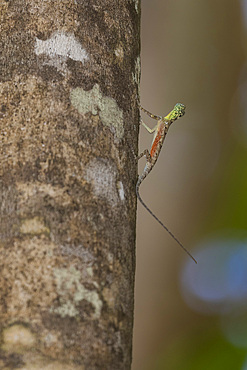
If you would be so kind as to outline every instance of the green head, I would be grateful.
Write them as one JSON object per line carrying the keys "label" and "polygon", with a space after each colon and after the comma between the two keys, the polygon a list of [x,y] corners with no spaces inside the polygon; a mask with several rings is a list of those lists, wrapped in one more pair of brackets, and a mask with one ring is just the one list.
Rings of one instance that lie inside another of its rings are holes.
{"label": "green head", "polygon": [[177,103],[174,107],[173,109],[165,118],[171,121],[174,121],[181,117],[185,114],[185,110],[186,106],[180,103]]}

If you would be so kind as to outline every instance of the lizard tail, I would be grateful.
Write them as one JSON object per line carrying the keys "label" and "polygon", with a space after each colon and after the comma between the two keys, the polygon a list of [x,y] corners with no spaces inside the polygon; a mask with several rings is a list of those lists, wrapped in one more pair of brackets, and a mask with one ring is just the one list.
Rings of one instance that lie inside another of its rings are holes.
{"label": "lizard tail", "polygon": [[158,218],[147,206],[142,199],[139,193],[139,189],[141,181],[138,180],[136,186],[136,193],[137,197],[140,202],[144,207],[159,224],[165,229],[168,233],[179,245],[189,256],[197,265],[197,261],[183,245],[174,235]]}

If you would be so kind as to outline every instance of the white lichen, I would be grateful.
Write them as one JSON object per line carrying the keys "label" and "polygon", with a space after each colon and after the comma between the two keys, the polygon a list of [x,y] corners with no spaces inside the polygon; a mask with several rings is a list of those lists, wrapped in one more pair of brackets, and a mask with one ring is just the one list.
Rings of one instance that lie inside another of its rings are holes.
{"label": "white lichen", "polygon": [[85,170],[85,179],[93,185],[95,195],[103,198],[113,205],[118,202],[118,197],[116,189],[116,170],[111,162],[101,158],[97,158],[90,161]]}
{"label": "white lichen", "polygon": [[50,61],[43,63],[53,66],[59,70],[64,72],[67,70],[66,61],[69,58],[75,61],[78,61],[83,63],[88,60],[88,56],[86,50],[82,46],[75,38],[76,37],[72,34],[59,31],[52,34],[50,38],[46,40],[41,40],[36,37],[36,41],[34,50],[37,56],[43,54],[49,57]]}
{"label": "white lichen", "polygon": [[123,201],[125,198],[125,196],[123,184],[120,180],[117,184],[118,191],[120,199]]}
{"label": "white lichen", "polygon": [[135,5],[136,12],[138,13],[139,11],[139,0],[132,0]]}
{"label": "white lichen", "polygon": [[83,63],[88,57],[87,53],[82,47],[80,43],[76,40],[73,34],[66,34],[62,32],[55,32],[50,38],[44,41],[36,38],[35,50],[36,55],[45,54],[52,58],[57,55],[66,57],[76,61],[80,61]]}
{"label": "white lichen", "polygon": [[132,78],[135,83],[139,86],[140,82],[140,78],[141,66],[140,57],[139,55],[136,59],[135,64],[135,69],[133,73],[132,74]]}

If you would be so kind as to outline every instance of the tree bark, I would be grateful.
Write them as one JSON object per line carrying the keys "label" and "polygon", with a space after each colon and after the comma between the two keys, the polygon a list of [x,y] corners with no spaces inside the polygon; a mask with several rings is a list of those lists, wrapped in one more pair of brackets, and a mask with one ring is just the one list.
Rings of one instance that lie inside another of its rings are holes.
{"label": "tree bark", "polygon": [[0,3],[0,162],[0,327],[1,333],[0,368],[85,369],[129,369],[131,364],[135,255],[135,226],[136,208],[135,185],[137,174],[133,151],[136,151],[138,130],[138,110],[140,9],[139,0],[103,0],[81,1],[7,0]]}

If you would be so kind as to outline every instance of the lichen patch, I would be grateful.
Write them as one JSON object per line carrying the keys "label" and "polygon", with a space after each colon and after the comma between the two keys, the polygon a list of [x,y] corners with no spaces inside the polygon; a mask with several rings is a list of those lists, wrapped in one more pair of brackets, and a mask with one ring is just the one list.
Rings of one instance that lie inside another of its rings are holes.
{"label": "lichen patch", "polygon": [[133,73],[132,74],[132,78],[135,83],[139,86],[140,82],[141,65],[141,63],[140,56],[138,56],[135,61],[135,69]]}
{"label": "lichen patch", "polygon": [[23,220],[22,224],[20,228],[20,232],[24,234],[32,234],[36,235],[44,233],[49,233],[50,231],[48,227],[46,227],[42,219],[43,218],[35,217],[34,218],[28,219]]}
{"label": "lichen patch", "polygon": [[73,106],[77,109],[79,113],[84,115],[90,112],[93,115],[99,115],[101,121],[105,126],[109,127],[118,139],[122,138],[124,134],[123,121],[123,112],[118,106],[114,99],[103,95],[101,92],[98,84],[95,84],[92,90],[86,91],[79,87],[72,90],[70,96],[71,102]]}
{"label": "lichen patch", "polygon": [[118,61],[121,63],[123,62],[124,58],[124,50],[121,44],[119,44],[115,50],[114,52],[116,56]]}
{"label": "lichen patch", "polygon": [[135,6],[135,9],[138,14],[139,12],[139,0],[132,0]]}
{"label": "lichen patch", "polygon": [[73,267],[68,268],[70,269],[58,268],[54,269],[54,274],[57,286],[57,291],[59,295],[60,299],[60,306],[51,308],[51,312],[56,313],[63,317],[67,316],[74,317],[79,315],[79,303],[84,299],[94,307],[94,312],[92,315],[95,319],[99,318],[101,312],[102,304],[103,304],[97,292],[96,291],[85,288],[81,281],[81,272]]}
{"label": "lichen patch", "polygon": [[61,187],[54,185],[37,182],[30,183],[26,183],[18,182],[16,186],[17,186],[17,190],[19,191],[19,197],[20,205],[22,205],[26,203],[29,199],[37,197],[40,195],[45,196],[47,195],[56,200],[56,202],[60,203],[61,205],[66,206],[70,204],[71,203],[71,199],[67,192],[67,188],[65,187]]}
{"label": "lichen patch", "polygon": [[118,181],[117,186],[120,199],[123,201],[125,200],[125,196],[123,184],[121,181]]}
{"label": "lichen patch", "polygon": [[51,59],[59,56],[67,58],[84,63],[84,61],[88,59],[88,56],[85,49],[82,46],[75,38],[74,34],[67,34],[60,31],[55,33],[48,39],[43,41],[37,38],[36,37],[35,50],[36,55],[47,54]]}
{"label": "lichen patch", "polygon": [[116,178],[117,174],[115,166],[109,161],[102,158],[97,158],[90,161],[85,170],[85,179],[92,184],[93,188],[94,188],[94,192],[97,197],[102,197],[112,205],[116,204],[118,201],[118,195],[116,189]]}
{"label": "lichen patch", "polygon": [[29,328],[19,324],[18,324],[8,327],[3,330],[2,336],[3,340],[2,349],[6,351],[12,351],[17,352],[19,348],[20,349],[24,347],[31,347],[35,344],[36,340],[35,336],[34,335]]}
{"label": "lichen patch", "polygon": [[76,39],[72,33],[66,33],[59,31],[54,33],[49,39],[45,40],[36,39],[35,48],[34,50],[37,56],[44,55],[48,58],[41,61],[45,65],[49,65],[54,67],[64,75],[68,71],[66,62],[68,58],[69,59],[83,63],[89,59],[88,55],[86,51],[82,46]]}
{"label": "lichen patch", "polygon": [[109,308],[113,310],[116,304],[117,291],[117,287],[116,284],[113,283],[110,288],[105,287],[103,290],[103,296]]}
{"label": "lichen patch", "polygon": [[[46,235],[32,236],[30,240],[26,234],[21,241],[16,240],[8,249],[7,254],[3,247],[0,251],[0,260],[5,262],[1,267],[0,283],[1,297],[3,300],[8,317],[16,320],[22,317],[31,317],[36,311],[37,307],[42,310],[46,310],[56,298],[56,293],[53,288],[54,281],[52,272],[57,260],[54,258],[53,253],[57,246],[48,239]],[[2,315],[7,315],[3,310]]]}

